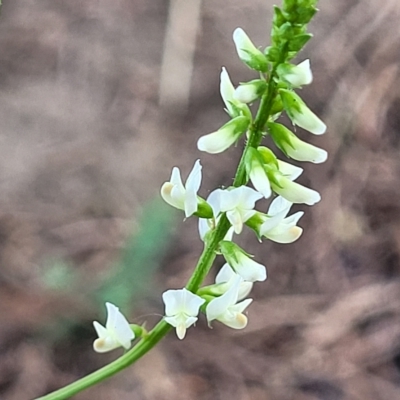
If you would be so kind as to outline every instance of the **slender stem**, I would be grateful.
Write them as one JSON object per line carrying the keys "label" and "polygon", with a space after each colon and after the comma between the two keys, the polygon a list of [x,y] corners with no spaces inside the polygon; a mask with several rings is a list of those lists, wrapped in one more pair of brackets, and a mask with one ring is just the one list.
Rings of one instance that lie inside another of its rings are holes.
{"label": "slender stem", "polygon": [[[38,400],[62,400],[67,399],[83,390],[92,386],[100,382],[133,364],[150,350],[173,328],[162,319],[149,333],[146,337],[142,339],[128,352],[116,360],[96,371],[56,391],[37,399]],[[247,179],[245,167],[245,159],[247,152],[250,147],[256,148],[260,145],[265,125],[269,117],[276,91],[276,86],[273,78],[275,70],[273,70],[270,76],[268,91],[261,99],[260,105],[255,119],[249,130],[249,137],[239,163],[233,184],[236,188],[247,183]],[[207,242],[201,255],[194,271],[186,286],[187,289],[193,292],[197,291],[208,273],[216,257],[216,251],[220,243],[224,238],[229,229],[230,224],[225,214],[223,213],[216,228]]]}
{"label": "slender stem", "polygon": [[134,348],[116,360],[96,371],[56,391],[37,399],[38,400],[63,400],[69,398],[83,390],[92,386],[119,372],[132,364],[140,358],[156,345],[171,329],[172,327],[163,320],[161,320],[152,330],[147,337],[142,339]]}

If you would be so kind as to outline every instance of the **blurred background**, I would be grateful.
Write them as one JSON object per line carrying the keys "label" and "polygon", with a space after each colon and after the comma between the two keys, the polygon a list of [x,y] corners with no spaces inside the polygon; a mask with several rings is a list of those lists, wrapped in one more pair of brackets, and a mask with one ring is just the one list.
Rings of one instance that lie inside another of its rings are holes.
{"label": "blurred background", "polygon": [[[105,323],[105,301],[116,302],[131,321],[153,327],[163,312],[162,291],[184,286],[202,249],[195,219],[183,222],[183,215],[161,202],[158,188],[169,178],[172,166],[180,166],[185,178],[197,158],[202,157],[204,179],[200,194],[204,197],[217,186],[230,184],[240,153],[240,145],[214,157],[197,151],[196,140],[227,122],[219,92],[220,67],[226,65],[235,84],[255,77],[237,58],[231,36],[236,26],[244,27],[257,46],[267,46],[273,0],[151,0],[41,0],[4,0],[0,24],[0,398],[6,400],[29,400],[67,384],[116,358],[118,351],[103,355],[93,353],[93,319]],[[203,317],[182,343],[172,334],[137,364],[113,378],[74,397],[78,400],[104,399],[285,400],[392,400],[400,398],[400,70],[399,1],[321,0],[319,13],[309,28],[316,35],[296,61],[311,58],[315,82],[301,91],[302,96],[329,127],[323,138],[299,131],[300,137],[329,151],[329,160],[321,166],[307,165],[300,182],[321,192],[323,200],[316,207],[293,207],[307,211],[300,224],[306,231],[293,245],[281,245],[266,241],[260,246],[249,231],[241,239],[246,249],[268,267],[269,281],[255,285],[247,329],[237,332],[216,323],[210,332]]]}

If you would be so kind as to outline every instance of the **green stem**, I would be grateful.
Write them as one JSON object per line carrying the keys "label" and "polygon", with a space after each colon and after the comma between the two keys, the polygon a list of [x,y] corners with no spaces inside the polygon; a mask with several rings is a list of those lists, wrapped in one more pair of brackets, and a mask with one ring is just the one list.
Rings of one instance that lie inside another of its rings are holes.
{"label": "green stem", "polygon": [[[100,382],[133,364],[150,350],[173,328],[162,319],[149,333],[146,337],[142,339],[129,351],[121,357],[100,369],[74,382],[67,386],[49,394],[39,398],[36,400],[62,400],[67,399],[83,390],[92,386]],[[247,151],[250,147],[257,148],[261,143],[264,127],[268,119],[276,92],[276,85],[272,78],[275,74],[273,69],[267,93],[262,97],[256,117],[252,125],[249,130],[249,138],[247,142],[237,169],[233,185],[237,187],[247,184],[247,177],[245,167],[245,159]],[[200,257],[196,267],[186,286],[187,289],[195,293],[199,288],[212,266],[216,256],[216,250],[230,228],[230,224],[225,214],[223,214],[217,226],[206,245]]]}
{"label": "green stem", "polygon": [[161,320],[152,330],[147,337],[138,342],[137,345],[128,352],[116,360],[96,371],[58,390],[37,399],[38,400],[63,400],[69,398],[83,390],[92,386],[100,382],[126,368],[140,358],[156,345],[171,329],[172,327],[163,320]]}

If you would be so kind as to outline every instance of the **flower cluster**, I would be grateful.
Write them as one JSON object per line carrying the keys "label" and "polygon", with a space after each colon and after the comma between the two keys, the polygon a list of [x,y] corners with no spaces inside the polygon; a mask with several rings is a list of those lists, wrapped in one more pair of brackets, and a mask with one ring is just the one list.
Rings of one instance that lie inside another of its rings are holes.
{"label": "flower cluster", "polygon": [[[260,242],[264,238],[283,244],[295,242],[301,235],[303,229],[296,225],[304,212],[288,215],[293,204],[315,205],[321,198],[318,192],[295,182],[304,170],[278,158],[270,148],[256,144],[247,144],[242,160],[245,176],[244,183],[250,181],[254,189],[245,184],[213,190],[206,200],[198,195],[202,178],[202,168],[200,160],[196,161],[184,185],[179,168],[173,168],[170,180],[162,185],[161,196],[169,205],[184,211],[186,219],[193,216],[199,217],[199,233],[206,246],[212,239],[222,219],[229,225],[220,238],[215,250],[226,262],[217,275],[214,284],[201,287],[194,292],[185,288],[165,291],[162,297],[165,304],[164,321],[174,327],[178,338],[183,339],[188,328],[195,324],[200,312],[204,313],[209,325],[216,320],[234,329],[243,329],[247,324],[247,316],[243,313],[252,301],[248,296],[255,282],[262,282],[268,278],[265,266],[253,260],[251,256],[234,242],[234,235],[240,235],[246,226],[253,231]],[[289,62],[311,37],[306,31],[306,25],[315,13],[315,0],[285,0],[282,9],[275,7],[272,34],[272,45],[263,51],[257,48],[241,28],[234,30],[233,38],[239,58],[251,69],[258,71],[260,77],[235,88],[226,69],[222,68],[220,79],[220,93],[230,120],[216,131],[201,137],[196,144],[200,151],[215,154],[225,151],[245,135],[250,139],[256,130],[260,137],[268,135],[285,157],[301,162],[322,163],[327,159],[327,152],[298,138],[292,130],[277,121],[284,111],[295,127],[299,127],[315,135],[322,135],[327,127],[307,106],[294,90],[311,83],[313,79],[309,59],[296,65]],[[119,347],[129,348],[138,328],[129,324],[115,306],[107,303],[108,317],[105,328],[95,321],[95,328],[99,336],[94,345],[95,351],[107,351]],[[248,104],[260,99],[260,109],[265,102],[269,101],[265,119],[254,118]],[[255,210],[256,202],[272,199],[267,213]]]}

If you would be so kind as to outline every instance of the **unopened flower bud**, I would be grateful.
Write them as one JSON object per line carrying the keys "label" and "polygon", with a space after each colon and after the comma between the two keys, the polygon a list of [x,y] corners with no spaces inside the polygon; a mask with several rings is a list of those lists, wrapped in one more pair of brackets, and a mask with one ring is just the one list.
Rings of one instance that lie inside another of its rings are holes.
{"label": "unopened flower bud", "polygon": [[280,93],[284,107],[289,117],[292,121],[294,125],[297,125],[306,130],[314,134],[319,135],[325,133],[326,129],[326,125],[310,110],[304,102],[297,94],[292,91],[284,89],[280,89],[279,93]]}
{"label": "unopened flower bud", "polygon": [[243,103],[250,103],[258,99],[264,94],[267,89],[267,85],[266,81],[261,79],[257,79],[246,83],[241,83],[236,89],[234,93],[234,98],[239,101]]}
{"label": "unopened flower bud", "polygon": [[268,68],[268,64],[266,56],[258,49],[254,45],[245,32],[240,28],[236,28],[233,34],[233,38],[239,58],[247,65],[251,68],[263,72],[267,72]]}
{"label": "unopened flower bud", "polygon": [[231,120],[223,126],[217,131],[203,136],[198,140],[197,146],[200,151],[204,151],[211,154],[215,154],[220,153],[224,151],[236,142],[240,137],[247,129],[249,125],[250,121],[247,117],[240,116]]}

